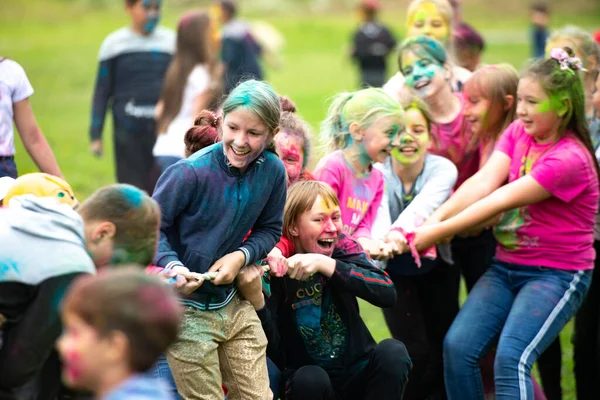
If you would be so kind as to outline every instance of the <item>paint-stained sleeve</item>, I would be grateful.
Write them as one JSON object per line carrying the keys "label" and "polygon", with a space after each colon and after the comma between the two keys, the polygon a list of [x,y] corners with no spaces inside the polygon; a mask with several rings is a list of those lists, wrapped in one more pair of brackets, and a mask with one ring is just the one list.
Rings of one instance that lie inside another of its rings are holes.
{"label": "paint-stained sleeve", "polygon": [[175,164],[168,168],[161,176],[158,181],[152,197],[157,201],[160,206],[161,212],[161,222],[158,248],[154,262],[156,266],[169,268],[178,265],[183,265],[179,259],[178,255],[169,242],[169,234],[174,233],[178,218],[182,211],[187,208],[192,201],[198,189],[198,181],[192,167],[187,162],[183,161]]}
{"label": "paint-stained sleeve", "polygon": [[342,289],[378,307],[394,307],[396,300],[396,291],[393,283],[388,275],[385,271],[378,269],[356,241],[343,234],[336,247],[332,256],[336,261],[336,269],[330,280],[331,284],[338,285]]}
{"label": "paint-stained sleeve", "polygon": [[359,224],[358,225],[353,235],[354,238],[358,238],[363,237],[370,238],[373,224],[376,218],[377,212],[381,204],[384,192],[384,181],[382,173],[377,170],[373,170],[372,174],[375,184],[375,195],[373,199]]}
{"label": "paint-stained sleeve", "polygon": [[90,131],[90,140],[96,140],[101,139],[106,112],[109,102],[112,98],[113,80],[113,59],[109,59],[107,60],[101,60],[99,64],[93,96]]}
{"label": "paint-stained sleeve", "polygon": [[291,240],[284,236],[281,236],[280,240],[277,244],[276,246],[282,253],[283,257],[284,257],[288,258],[295,254],[295,250],[294,245]]}
{"label": "paint-stained sleeve", "polygon": [[273,186],[270,196],[252,229],[251,234],[239,249],[243,252],[246,258],[246,265],[252,264],[266,257],[279,241],[282,233],[283,219],[283,210],[285,205],[287,192],[286,183],[285,169],[281,161],[277,159],[272,170],[274,173],[270,176],[266,177],[266,180],[272,182]]}

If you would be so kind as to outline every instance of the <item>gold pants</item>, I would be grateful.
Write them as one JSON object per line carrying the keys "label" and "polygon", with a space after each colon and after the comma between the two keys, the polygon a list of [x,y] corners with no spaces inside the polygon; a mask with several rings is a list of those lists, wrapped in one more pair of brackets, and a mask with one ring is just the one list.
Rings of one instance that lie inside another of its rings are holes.
{"label": "gold pants", "polygon": [[267,340],[256,312],[250,303],[236,296],[228,305],[218,310],[210,311],[203,311],[190,307],[186,307],[180,334],[178,340],[167,350],[167,359],[175,380],[178,391],[185,400],[224,400],[222,384],[228,389],[228,400],[270,400],[272,396],[269,386],[266,358]]}

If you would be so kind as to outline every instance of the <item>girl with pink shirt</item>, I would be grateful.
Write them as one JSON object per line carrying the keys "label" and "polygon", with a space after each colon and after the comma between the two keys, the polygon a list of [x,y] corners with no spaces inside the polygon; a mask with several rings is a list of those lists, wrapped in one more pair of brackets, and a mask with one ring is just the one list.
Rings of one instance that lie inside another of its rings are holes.
{"label": "girl with pink shirt", "polygon": [[441,239],[484,223],[499,214],[503,215],[495,228],[498,245],[494,262],[474,287],[446,336],[444,344],[445,381],[449,399],[484,399],[484,392],[477,364],[499,337],[495,365],[496,399],[533,398],[533,387],[530,377],[532,365],[580,307],[590,285],[595,256],[593,245],[593,225],[598,206],[598,170],[585,113],[583,87],[578,75],[581,63],[569,50],[557,49],[551,51],[551,58],[534,63],[522,76],[517,91],[517,120],[505,130],[488,161],[479,172],[465,182],[446,203],[436,210],[426,225],[416,229],[415,244],[418,249],[427,248]]}
{"label": "girl with pink shirt", "polygon": [[394,249],[383,241],[371,239],[371,228],[383,196],[384,186],[383,174],[378,170],[373,168],[373,164],[378,162],[383,163],[398,144],[399,133],[404,129],[404,113],[400,104],[386,94],[380,89],[370,88],[354,92],[339,94],[330,106],[327,119],[322,124],[322,137],[333,152],[320,161],[314,173],[315,178],[330,185],[339,199],[342,212],[343,232],[357,240],[373,258],[388,257]]}

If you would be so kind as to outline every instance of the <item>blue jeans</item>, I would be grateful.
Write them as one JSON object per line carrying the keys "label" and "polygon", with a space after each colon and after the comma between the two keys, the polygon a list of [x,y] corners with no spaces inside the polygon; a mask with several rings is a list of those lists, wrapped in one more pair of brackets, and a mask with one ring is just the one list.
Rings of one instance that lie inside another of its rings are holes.
{"label": "blue jeans", "polygon": [[[150,371],[150,376],[160,379],[166,384],[176,400],[184,400],[177,391],[176,385],[165,355],[166,354],[162,353],[154,366]],[[271,390],[273,392],[275,400],[279,398],[280,394],[279,385],[280,385],[281,373],[275,364],[267,357],[267,364]]]}
{"label": "blue jeans", "polygon": [[8,176],[16,179],[17,177],[17,168],[13,158],[1,158],[0,156],[0,177]]}
{"label": "blue jeans", "polygon": [[530,375],[532,366],[542,352],[548,347],[579,308],[590,286],[592,271],[568,271],[549,268],[511,264],[494,260],[492,265],[475,285],[444,339],[444,370],[448,399],[484,399],[484,391],[478,362],[490,349],[499,336],[494,368],[495,376],[496,400],[515,399],[533,399],[533,388]]}

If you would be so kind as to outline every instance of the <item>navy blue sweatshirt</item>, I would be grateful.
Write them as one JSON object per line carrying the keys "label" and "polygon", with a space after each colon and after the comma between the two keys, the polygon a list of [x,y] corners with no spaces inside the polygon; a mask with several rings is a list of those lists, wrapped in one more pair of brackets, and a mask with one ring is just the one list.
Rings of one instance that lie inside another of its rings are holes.
{"label": "navy blue sweatshirt", "polygon": [[99,64],[93,99],[90,133],[91,140],[101,139],[108,104],[112,105],[114,132],[127,132],[135,134],[154,132],[154,108],[161,94],[163,78],[175,50],[175,33],[170,29],[159,27],[147,37],[136,33],[128,26],[109,35],[102,44],[99,54]]}
{"label": "navy blue sweatshirt", "polygon": [[[279,240],[282,231],[283,211],[286,199],[286,173],[282,161],[272,152],[265,152],[249,165],[245,173],[240,174],[239,170],[230,166],[225,155],[222,143],[218,143],[200,151],[168,168],[159,179],[153,197],[160,204],[162,215],[159,246],[155,261],[156,266],[169,268],[178,265],[183,265],[193,272],[204,273],[221,257],[238,249],[244,253],[247,265],[264,258]],[[237,292],[234,284],[216,286],[206,281],[200,288],[183,300],[184,304],[203,310],[218,309],[228,304]],[[242,245],[243,239],[251,229],[251,234]]]}

